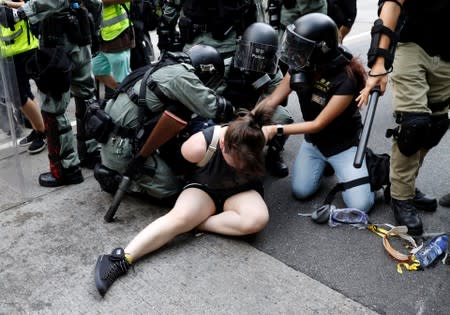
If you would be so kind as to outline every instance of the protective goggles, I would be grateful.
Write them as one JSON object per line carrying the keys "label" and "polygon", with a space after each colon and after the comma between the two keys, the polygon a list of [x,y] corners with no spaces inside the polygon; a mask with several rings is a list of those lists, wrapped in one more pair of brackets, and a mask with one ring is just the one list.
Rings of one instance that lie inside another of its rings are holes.
{"label": "protective goggles", "polygon": [[282,39],[279,52],[280,60],[289,66],[294,71],[298,70],[302,70],[309,65],[310,60],[312,53],[313,55],[314,49],[318,46],[316,42],[308,39],[294,32],[295,25],[293,23],[287,27]]}
{"label": "protective goggles", "polygon": [[275,74],[277,70],[278,63],[277,48],[276,46],[251,42],[243,40],[238,40],[238,45],[235,53],[234,62],[234,66],[242,70],[258,72],[260,73]]}

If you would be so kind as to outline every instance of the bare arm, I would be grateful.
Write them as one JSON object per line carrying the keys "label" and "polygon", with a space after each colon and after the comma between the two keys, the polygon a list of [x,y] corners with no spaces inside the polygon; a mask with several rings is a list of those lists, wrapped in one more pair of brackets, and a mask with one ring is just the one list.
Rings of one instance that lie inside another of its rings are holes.
{"label": "bare arm", "polygon": [[[375,76],[369,76],[364,89],[360,93],[356,101],[358,101],[358,107],[367,104],[370,92],[375,86],[380,86],[381,93],[384,93],[388,81],[388,77],[386,71],[390,69],[385,69],[385,61],[383,56],[378,56],[373,65],[370,71],[371,74]],[[396,27],[401,11],[399,5],[391,1],[384,2],[384,4],[380,13],[379,18],[383,21],[383,25],[395,32]],[[382,33],[378,46],[379,48],[388,49],[390,44],[390,38],[386,35]],[[403,5],[406,0],[399,0],[397,1]],[[385,75],[376,76],[376,75],[386,73]]]}
{"label": "bare arm", "polygon": [[192,163],[197,163],[201,161],[204,157],[206,153],[207,149],[207,144],[204,136],[202,132],[197,132],[188,139],[182,144],[181,151],[183,157],[188,161]]}
{"label": "bare arm", "polygon": [[292,91],[290,87],[290,76],[287,72],[283,79],[273,92],[256,105],[252,112],[255,112],[257,109],[266,108],[266,107],[274,109],[286,99]]}
{"label": "bare arm", "polygon": [[[330,100],[325,108],[321,112],[313,121],[309,121],[290,124],[282,126],[284,130],[283,135],[289,135],[315,133],[320,131],[330,124],[336,118],[345,111],[345,110],[351,103],[353,96],[351,95],[334,95]],[[277,125],[267,126],[266,134],[269,139],[275,136],[277,129]]]}

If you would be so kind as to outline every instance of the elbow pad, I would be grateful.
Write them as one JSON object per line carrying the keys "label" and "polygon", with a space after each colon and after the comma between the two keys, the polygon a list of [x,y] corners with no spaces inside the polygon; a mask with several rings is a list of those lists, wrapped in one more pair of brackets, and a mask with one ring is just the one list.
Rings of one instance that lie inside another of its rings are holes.
{"label": "elbow pad", "polygon": [[234,114],[235,110],[231,103],[222,96],[217,96],[216,99],[216,104],[217,106],[215,120],[218,122],[227,122],[233,119]]}

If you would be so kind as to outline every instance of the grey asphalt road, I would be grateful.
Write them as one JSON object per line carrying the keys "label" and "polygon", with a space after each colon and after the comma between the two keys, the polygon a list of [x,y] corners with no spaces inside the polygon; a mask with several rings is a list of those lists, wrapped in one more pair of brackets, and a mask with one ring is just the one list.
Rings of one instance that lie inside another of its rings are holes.
{"label": "grey asphalt road", "polygon": [[[271,219],[268,228],[248,242],[255,247],[366,306],[382,314],[450,314],[450,267],[440,263],[433,267],[422,271],[405,271],[401,274],[397,272],[396,262],[388,256],[383,247],[381,238],[368,231],[346,226],[331,227],[314,223],[308,218],[297,214],[311,212],[319,206],[335,182],[334,177],[325,178],[318,194],[308,201],[296,201],[290,195],[290,177],[281,179],[269,178],[266,183],[266,198],[270,208]],[[417,181],[417,187],[427,194],[437,197],[450,192],[450,138],[448,133],[438,146],[428,154]],[[356,25],[344,43],[354,54],[365,60],[370,38],[368,31],[373,22],[376,1],[358,1],[358,19]],[[384,96],[380,97],[368,146],[378,153],[390,152],[390,140],[384,137],[386,129],[395,126],[391,108],[391,93],[390,86]],[[431,232],[450,231],[450,209],[439,206],[435,213],[420,213],[426,231]],[[380,199],[370,214],[370,220],[375,223],[395,223],[390,207]],[[303,136],[292,136],[286,144],[285,159],[292,166]],[[302,120],[296,97],[292,95],[288,106],[298,122]],[[335,202],[338,207],[345,207],[341,199],[336,197]]]}
{"label": "grey asphalt road", "polygon": [[[113,225],[99,223],[110,200],[92,179],[92,172],[84,170],[86,184],[52,190],[40,187],[36,180],[39,173],[47,170],[47,159],[45,153],[31,157],[20,147],[17,152],[8,145],[9,138],[0,131],[0,198],[0,249],[5,255],[0,264],[0,308],[0,313],[71,313],[72,307],[78,307],[78,313],[95,313],[114,312],[171,314],[176,313],[208,313],[295,314],[359,314],[367,312],[361,305],[381,314],[450,314],[450,267],[440,264],[426,270],[398,273],[395,261],[389,257],[383,248],[381,238],[370,232],[347,226],[332,227],[314,224],[309,218],[297,215],[311,212],[319,206],[335,182],[333,177],[325,178],[318,194],[308,201],[295,201],[290,194],[290,177],[280,179],[268,177],[265,184],[266,199],[270,209],[271,221],[264,231],[241,242],[209,236],[196,242],[188,241],[185,250],[178,250],[178,242],[136,267],[136,274],[119,281],[108,299],[102,303],[94,291],[91,274],[96,255],[110,249],[113,244],[122,244],[153,218],[161,215],[165,211],[130,198],[124,201],[119,213],[122,219]],[[429,153],[416,184],[423,192],[438,197],[450,191],[450,138],[447,134],[438,146]],[[352,31],[343,43],[364,60],[369,42],[369,31],[375,17],[377,0],[359,0],[358,5],[358,18]],[[369,145],[376,153],[390,152],[390,140],[384,137],[385,129],[394,126],[390,101],[391,92],[389,89],[379,101]],[[427,232],[450,231],[450,209],[439,207],[435,213],[421,213]],[[370,215],[371,222],[396,224],[388,205],[379,200]],[[286,160],[291,167],[303,137],[299,135],[289,138],[284,155]],[[302,121],[296,96],[292,94],[288,106],[297,121]],[[339,194],[335,200],[337,207],[344,207]],[[22,170],[23,181],[15,174],[18,167]],[[236,283],[244,280],[245,286],[236,288]],[[54,266],[48,262],[49,256],[55,261]],[[252,298],[256,296],[261,299],[257,304]],[[68,112],[73,118],[73,105]],[[204,269],[210,277],[204,278]],[[22,158],[16,160],[15,152]]]}

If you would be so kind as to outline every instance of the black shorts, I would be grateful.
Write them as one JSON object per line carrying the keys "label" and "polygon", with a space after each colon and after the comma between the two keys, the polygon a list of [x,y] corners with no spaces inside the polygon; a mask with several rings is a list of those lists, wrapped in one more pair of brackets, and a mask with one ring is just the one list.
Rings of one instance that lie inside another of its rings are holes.
{"label": "black shorts", "polygon": [[33,100],[34,98],[29,81],[30,79],[29,75],[26,72],[26,63],[31,57],[34,54],[35,50],[27,51],[14,56],[13,55],[15,69],[16,73],[17,82],[19,97],[14,97],[14,105],[18,108],[22,106],[26,103],[27,99],[29,98]]}
{"label": "black shorts", "polygon": [[262,181],[254,181],[234,188],[226,189],[211,189],[207,186],[203,184],[197,183],[190,183],[183,187],[183,190],[190,188],[197,188],[207,193],[211,197],[215,204],[216,208],[216,212],[218,213],[223,211],[223,206],[226,200],[230,197],[237,194],[246,191],[253,190],[257,191],[264,199],[264,189]]}

